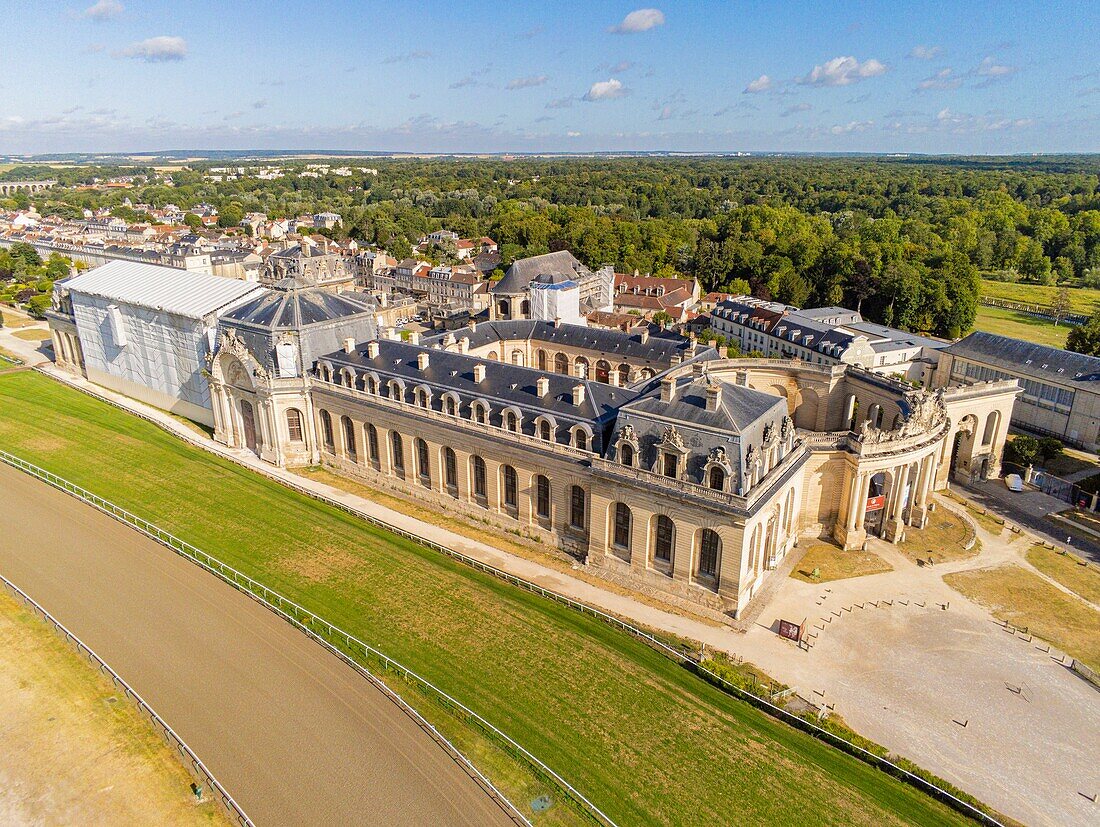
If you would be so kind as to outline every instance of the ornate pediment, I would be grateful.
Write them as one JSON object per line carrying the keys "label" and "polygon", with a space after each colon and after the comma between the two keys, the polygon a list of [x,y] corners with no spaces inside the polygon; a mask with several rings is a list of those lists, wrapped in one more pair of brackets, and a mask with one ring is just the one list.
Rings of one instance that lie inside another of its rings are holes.
{"label": "ornate pediment", "polygon": [[625,442],[637,443],[637,437],[633,424],[627,423],[617,431],[617,437],[618,441]]}
{"label": "ornate pediment", "polygon": [[664,428],[659,446],[665,448],[669,448],[683,452],[687,450],[683,439],[676,427],[672,424]]}

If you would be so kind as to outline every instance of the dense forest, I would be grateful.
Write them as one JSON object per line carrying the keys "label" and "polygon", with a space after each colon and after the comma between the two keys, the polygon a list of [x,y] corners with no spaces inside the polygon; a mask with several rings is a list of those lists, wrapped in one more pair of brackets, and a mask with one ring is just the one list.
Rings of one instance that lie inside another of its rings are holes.
{"label": "dense forest", "polygon": [[[591,266],[610,262],[621,270],[698,277],[707,290],[745,291],[797,305],[841,303],[860,308],[868,318],[912,330],[957,337],[973,324],[981,276],[1034,283],[1100,286],[1100,159],[1092,157],[1010,158],[525,158],[449,159],[363,158],[345,162],[353,176],[297,177],[304,162],[277,162],[292,173],[275,180],[205,181],[203,173],[226,160],[171,169],[174,187],[153,183],[112,191],[56,189],[34,199],[40,210],[76,217],[82,208],[121,204],[124,198],[158,207],[171,202],[183,208],[206,202],[233,216],[260,210],[275,218],[330,209],[343,215],[342,233],[404,256],[418,237],[443,225],[465,235],[489,235],[501,243],[504,260],[566,247]],[[124,173],[153,177],[151,169],[75,166],[48,171],[66,185]],[[43,167],[16,168],[3,177],[44,176]]]}

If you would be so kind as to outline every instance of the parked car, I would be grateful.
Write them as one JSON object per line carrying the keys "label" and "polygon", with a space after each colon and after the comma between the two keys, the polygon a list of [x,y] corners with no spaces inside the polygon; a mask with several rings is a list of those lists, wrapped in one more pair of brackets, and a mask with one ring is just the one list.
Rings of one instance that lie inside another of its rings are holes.
{"label": "parked car", "polygon": [[1020,474],[1009,474],[1004,477],[1006,486],[1013,492],[1022,492],[1024,489],[1024,484]]}

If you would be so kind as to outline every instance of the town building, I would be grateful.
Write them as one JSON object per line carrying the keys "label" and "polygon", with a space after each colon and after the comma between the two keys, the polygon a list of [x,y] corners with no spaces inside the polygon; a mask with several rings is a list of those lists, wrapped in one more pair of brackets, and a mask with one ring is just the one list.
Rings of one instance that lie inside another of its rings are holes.
{"label": "town building", "polygon": [[[576,318],[582,318],[593,310],[612,311],[615,273],[610,264],[593,272],[566,250],[536,256],[516,260],[510,265],[503,278],[490,286],[492,316],[498,319],[537,319],[553,321],[554,316],[536,315],[555,312],[560,307],[572,311],[574,300],[576,304]],[[539,299],[537,304],[531,301],[537,292]]]}
{"label": "town building", "polygon": [[689,313],[699,302],[701,289],[697,280],[621,274],[616,273],[615,278],[614,307],[616,312],[623,313],[633,312],[648,319],[661,312],[668,314],[676,324],[687,320]]}
{"label": "town building", "polygon": [[346,249],[323,237],[317,240],[304,236],[300,242],[272,253],[268,256],[260,277],[261,282],[269,285],[291,278],[314,286],[337,287],[355,287],[359,277],[356,261],[356,248]]}

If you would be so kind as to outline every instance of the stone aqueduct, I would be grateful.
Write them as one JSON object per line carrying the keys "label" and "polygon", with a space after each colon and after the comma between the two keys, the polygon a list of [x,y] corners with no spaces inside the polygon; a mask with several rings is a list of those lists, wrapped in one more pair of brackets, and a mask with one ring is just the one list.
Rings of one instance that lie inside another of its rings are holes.
{"label": "stone aqueduct", "polygon": [[51,180],[27,181],[6,181],[0,182],[0,196],[8,196],[20,191],[26,191],[32,193],[43,191],[57,185],[58,181],[50,179]]}

